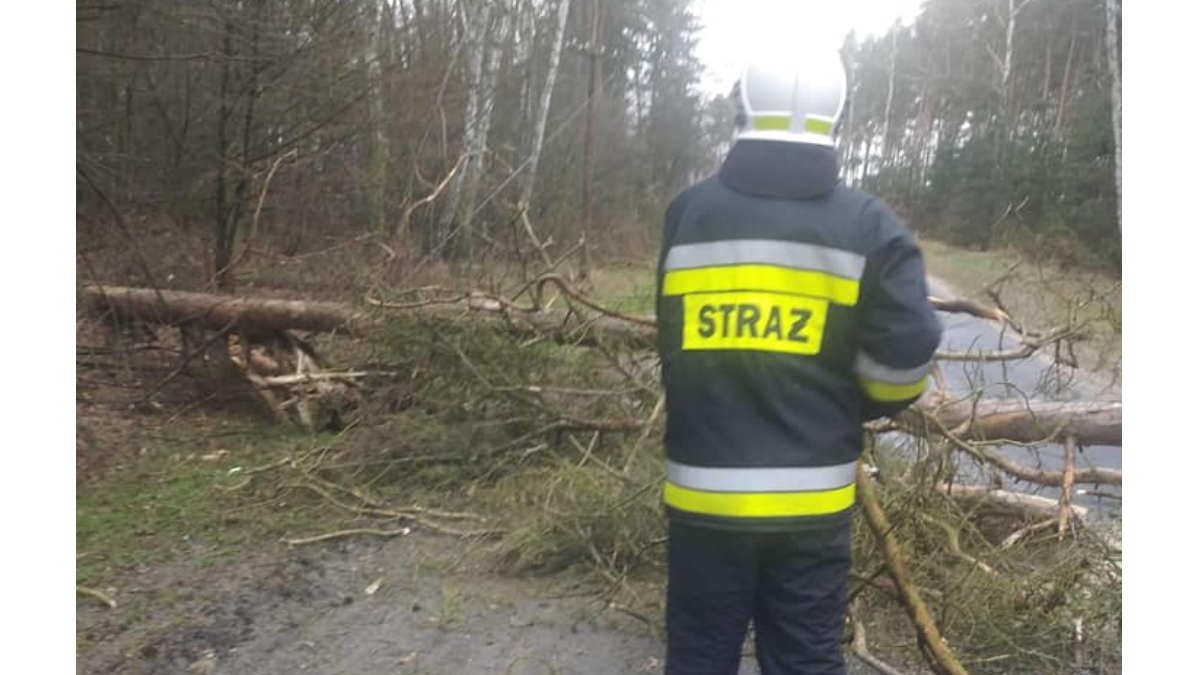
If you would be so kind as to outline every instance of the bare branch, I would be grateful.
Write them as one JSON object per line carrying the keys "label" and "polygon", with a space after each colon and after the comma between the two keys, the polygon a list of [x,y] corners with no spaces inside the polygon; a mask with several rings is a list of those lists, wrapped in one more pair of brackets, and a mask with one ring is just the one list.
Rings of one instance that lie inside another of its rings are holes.
{"label": "bare branch", "polygon": [[401,250],[402,240],[408,230],[411,219],[416,210],[436,200],[451,183],[464,164],[478,152],[467,152],[460,155],[451,168],[433,190],[424,197],[405,207],[400,220],[394,231],[393,240],[397,243],[393,253],[393,258],[396,251]]}
{"label": "bare branch", "polygon": [[1059,504],[1059,511],[1058,532],[1060,541],[1064,538],[1071,515],[1071,493],[1075,478],[1075,464],[1076,444],[1074,436],[1068,436],[1065,443],[1066,461],[1062,482],[1062,492]]}
{"label": "bare branch", "polygon": [[1009,322],[1010,318],[1007,313],[1000,309],[986,307],[972,300],[961,298],[944,299],[933,296],[929,296],[928,300],[934,308],[940,311],[955,313],[964,313],[984,319],[1002,322]]}
{"label": "bare branch", "polygon": [[413,530],[410,526],[388,530],[373,528],[357,528],[337,531],[315,536],[300,538],[286,538],[281,541],[291,546],[323,542],[335,539],[353,536],[366,535],[388,538],[408,535]]}
{"label": "bare branch", "polygon": [[[946,484],[939,486],[939,490],[948,496],[958,501],[973,505],[988,513],[1028,519],[1050,520],[1056,524],[1059,511],[1058,500],[979,485]],[[1076,505],[1070,506],[1072,516],[1080,522],[1085,522],[1088,515],[1088,508]]]}
{"label": "bare branch", "polygon": [[116,601],[106,594],[96,589],[76,584],[76,589],[77,595],[83,595],[92,598],[105,605],[111,609],[115,609],[117,605]]}
{"label": "bare branch", "polygon": [[272,179],[280,165],[286,160],[296,156],[296,150],[293,149],[275,159],[269,169],[260,192],[252,219],[250,230],[241,249],[226,266],[217,272],[218,276],[224,275],[236,268],[251,249],[257,236],[259,220]]}
{"label": "bare branch", "polygon": [[925,649],[936,671],[950,675],[968,675],[967,671],[942,638],[932,617],[912,583],[899,545],[875,494],[873,483],[860,462],[857,468],[857,479],[858,493],[867,523],[880,545],[890,574],[900,595],[902,604],[917,632],[918,639]]}
{"label": "bare branch", "polygon": [[186,54],[145,55],[110,52],[78,47],[76,49],[77,54],[124,60],[148,62],[175,61],[195,61],[211,59],[219,55],[210,52],[204,53]]}
{"label": "bare branch", "polygon": [[867,645],[866,632],[865,627],[854,608],[847,607],[847,616],[851,623],[853,632],[852,647],[854,654],[864,663],[883,675],[905,675],[902,671],[898,670],[874,656],[870,651]]}

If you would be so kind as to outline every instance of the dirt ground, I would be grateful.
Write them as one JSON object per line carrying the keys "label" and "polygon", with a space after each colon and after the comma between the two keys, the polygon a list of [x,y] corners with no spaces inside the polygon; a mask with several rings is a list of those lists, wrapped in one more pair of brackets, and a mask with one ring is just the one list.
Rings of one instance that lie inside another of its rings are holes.
{"label": "dirt ground", "polygon": [[462,542],[449,538],[416,533],[387,541],[361,540],[274,552],[216,567],[198,569],[188,560],[142,571],[137,586],[125,589],[123,595],[149,594],[161,598],[165,588],[173,590],[170,604],[149,603],[134,616],[120,606],[114,610],[80,599],[77,626],[93,646],[77,662],[78,673],[357,673],[631,673],[660,671],[662,644],[645,630],[606,613],[598,617],[599,607],[580,598],[552,598],[552,582],[495,577],[456,566]]}
{"label": "dirt ground", "polygon": [[[326,674],[631,674],[663,671],[662,618],[606,606],[596,587],[569,573],[520,578],[495,569],[482,541],[417,531],[390,539],[358,537],[291,547],[280,541],[281,532],[328,532],[330,522],[313,519],[285,495],[249,496],[225,491],[234,481],[229,467],[259,465],[296,444],[312,444],[317,440],[273,427],[247,391],[182,376],[146,402],[137,401],[175,367],[170,342],[125,361],[103,350],[104,337],[83,325],[77,341],[77,532],[77,582],[111,596],[118,604],[112,609],[85,595],[77,595],[76,660],[79,675],[261,675],[303,672]],[[753,658],[746,656],[742,673],[757,673]],[[848,657],[853,673],[869,672]]]}

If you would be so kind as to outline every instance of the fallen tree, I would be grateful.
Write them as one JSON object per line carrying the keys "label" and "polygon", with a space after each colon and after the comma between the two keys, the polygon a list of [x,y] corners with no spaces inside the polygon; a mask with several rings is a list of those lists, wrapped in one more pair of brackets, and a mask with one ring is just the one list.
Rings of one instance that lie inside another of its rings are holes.
{"label": "fallen tree", "polygon": [[330,302],[251,297],[115,286],[88,286],[83,288],[84,307],[96,315],[108,315],[114,320],[173,326],[191,325],[221,331],[263,333],[283,330],[358,333],[369,317],[343,304]]}
{"label": "fallen tree", "polygon": [[983,441],[1009,441],[1015,443],[1044,443],[1062,440],[1069,436],[1075,437],[1081,445],[1099,445],[1120,446],[1122,442],[1122,402],[1068,402],[981,398],[950,401],[940,392],[931,392],[919,401],[917,409],[923,420],[932,419],[939,432],[952,432],[960,438]]}
{"label": "fallen tree", "polygon": [[[310,396],[297,390],[336,383],[352,391],[376,373],[362,367],[337,373],[322,365],[291,333],[301,331],[368,336],[379,328],[397,357],[386,364],[410,364],[444,384],[434,397],[424,390],[417,414],[469,422],[470,436],[448,435],[444,443],[430,443],[419,424],[366,443],[362,455],[342,446],[323,450],[311,465],[277,464],[281,483],[319,495],[336,508],[370,518],[366,525],[289,540],[296,545],[346,536],[402,536],[410,526],[394,527],[399,513],[413,525],[461,535],[502,537],[501,549],[523,564],[553,567],[568,554],[592,561],[610,583],[609,595],[626,585],[628,575],[658,543],[656,490],[661,483],[661,458],[637,450],[661,425],[662,402],[651,352],[656,336],[652,318],[612,312],[581,295],[559,278],[544,275],[511,297],[429,286],[386,299],[368,298],[365,305],[95,286],[83,289],[83,299],[89,311],[115,320],[200,328],[227,339],[228,355],[281,419],[308,424],[315,416]],[[944,617],[973,592],[970,584],[1013,584],[1010,598],[1023,599],[1049,584],[996,558],[1020,541],[1042,547],[1046,538],[1033,536],[1058,523],[1085,524],[1086,509],[1069,503],[1073,483],[1121,483],[1119,470],[1068,467],[1063,473],[1025,466],[1005,457],[996,446],[1013,443],[1034,445],[1071,439],[1081,444],[1120,444],[1121,403],[1063,403],[969,397],[956,400],[940,389],[923,398],[914,411],[886,424],[940,448],[956,448],[1023,480],[1064,487],[1061,501],[957,482],[953,463],[915,462],[894,480],[880,480],[878,490],[859,490],[865,508],[893,514],[890,523],[873,517],[864,559],[882,558],[880,570],[865,576],[871,589],[888,584],[886,603],[899,601],[917,629],[921,650],[939,672],[962,672],[954,654],[968,645],[944,649],[933,616],[952,634],[963,629]],[[509,532],[491,527],[466,529],[427,520],[429,513],[394,508],[358,482],[357,468],[383,464],[416,482],[425,470],[454,492],[469,493],[484,481],[511,491],[510,499],[537,506]],[[1011,322],[1003,312],[960,301],[937,301],[940,310],[966,312],[994,321]],[[546,342],[593,347],[564,358],[564,349],[546,349]],[[1063,332],[1022,331],[1028,345]],[[614,370],[601,378],[590,364],[612,358]],[[544,300],[551,285],[568,302],[565,308]],[[976,529],[975,516],[1002,516],[979,520],[991,528],[986,536]],[[945,583],[946,569],[962,569],[954,584]],[[900,545],[923,541],[920,553],[911,554]],[[877,576],[885,570],[892,579],[886,584]]]}
{"label": "fallen tree", "polygon": [[[116,320],[172,326],[199,326],[209,330],[260,333],[279,331],[305,331],[358,335],[380,324],[379,312],[362,311],[346,304],[320,301],[228,296],[215,294],[112,286],[89,286],[82,289],[85,309],[98,316],[108,316]],[[545,307],[523,307],[482,292],[447,294],[440,289],[427,288],[438,297],[410,302],[388,302],[368,297],[368,304],[376,309],[397,311],[448,321],[479,321],[502,325],[528,336],[541,336],[558,342],[591,346],[601,343],[639,348],[653,347],[656,333],[652,326],[633,322],[611,315]]]}
{"label": "fallen tree", "polygon": [[[574,292],[559,278],[549,274],[533,283],[535,302],[528,306],[478,291],[453,293],[437,286],[418,289],[431,296],[408,302],[385,301],[369,298],[368,303],[377,310],[399,312],[437,321],[482,322],[502,327],[528,338],[549,339],[560,343],[587,346],[603,345],[647,349],[653,346],[657,335],[651,318],[610,312]],[[84,303],[91,312],[125,321],[136,321],[174,326],[197,325],[215,331],[229,331],[251,335],[287,331],[305,331],[358,334],[380,324],[380,311],[368,312],[343,303],[229,296],[213,294],[108,286],[84,287]],[[1050,442],[1074,435],[1081,445],[1121,445],[1121,402],[1056,402],[1015,399],[991,399],[947,400],[944,394],[934,392],[919,401],[918,412],[933,419],[933,427],[976,441],[1002,440],[1023,443]],[[551,283],[558,285],[581,305],[566,309],[541,306],[541,287]],[[1008,316],[967,301],[937,300],[936,304],[947,311],[963,311],[989,319]],[[908,419],[908,429],[924,422]]]}

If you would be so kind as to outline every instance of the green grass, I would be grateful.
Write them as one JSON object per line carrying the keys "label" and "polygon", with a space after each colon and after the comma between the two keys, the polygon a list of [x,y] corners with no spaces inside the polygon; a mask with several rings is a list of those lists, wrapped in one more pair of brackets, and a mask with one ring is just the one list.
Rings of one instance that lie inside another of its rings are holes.
{"label": "green grass", "polygon": [[210,565],[246,547],[261,547],[262,541],[276,541],[285,533],[305,526],[316,516],[312,507],[301,503],[289,504],[290,494],[256,494],[253,489],[235,489],[247,469],[275,461],[289,451],[308,448],[324,439],[286,429],[247,427],[214,435],[150,436],[130,440],[146,450],[145,454],[105,477],[77,486],[76,515],[77,583],[100,586],[118,581],[129,570],[186,556],[199,565]]}
{"label": "green grass", "polygon": [[641,263],[632,263],[618,267],[599,268],[592,272],[590,295],[607,307],[616,311],[635,314],[653,314],[655,310],[655,261],[651,259]]}

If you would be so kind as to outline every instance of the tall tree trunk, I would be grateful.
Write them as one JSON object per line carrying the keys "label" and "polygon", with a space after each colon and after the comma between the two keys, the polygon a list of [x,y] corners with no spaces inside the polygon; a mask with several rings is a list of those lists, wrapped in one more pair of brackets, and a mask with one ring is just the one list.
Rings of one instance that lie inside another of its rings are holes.
{"label": "tall tree trunk", "polygon": [[415,39],[418,58],[424,58],[426,54],[426,15],[422,0],[412,0],[413,8],[414,35]]}
{"label": "tall tree trunk", "polygon": [[1071,30],[1071,40],[1069,46],[1067,59],[1064,66],[1064,70],[1060,87],[1060,93],[1054,128],[1055,137],[1060,137],[1063,124],[1066,120],[1066,112],[1069,93],[1073,85],[1073,70],[1077,41],[1077,37],[1074,20],[1072,21]]}
{"label": "tall tree trunk", "polygon": [[230,151],[229,126],[233,110],[230,89],[234,59],[233,40],[235,24],[231,17],[226,17],[223,28],[221,70],[218,98],[219,102],[217,118],[217,147],[218,165],[215,180],[213,259],[213,278],[218,288],[224,288],[227,282],[225,273],[232,256],[232,242],[230,222],[233,215],[233,208],[228,199],[227,172]]}
{"label": "tall tree trunk", "polygon": [[1120,9],[1116,0],[1106,0],[1106,40],[1107,61],[1111,82],[1112,127],[1115,157],[1114,175],[1116,192],[1118,232],[1122,231],[1122,196],[1121,163],[1122,154],[1121,123],[1122,108],[1121,101],[1121,81],[1118,24],[1118,14]]}
{"label": "tall tree trunk", "polygon": [[591,7],[591,18],[590,37],[588,49],[589,63],[589,73],[584,145],[584,159],[582,185],[582,203],[583,217],[581,222],[580,243],[581,261],[580,278],[587,281],[590,271],[590,259],[588,241],[588,235],[592,225],[591,184],[593,151],[594,117],[595,100],[598,95],[600,72],[599,56],[600,52],[598,38],[599,34],[600,6],[599,0],[593,0]]}
{"label": "tall tree trunk", "polygon": [[1013,86],[1012,67],[1015,54],[1015,28],[1017,19],[1020,13],[1032,0],[1021,0],[1018,5],[1016,0],[1007,0],[1007,17],[1003,22],[1005,26],[1005,48],[1003,60],[1000,62],[1001,74],[1000,92],[1002,101],[1004,119],[1009,125],[1008,133],[1011,135],[1014,131],[1011,127],[1015,114],[1015,87]]}
{"label": "tall tree trunk", "polygon": [[[226,234],[230,254],[237,239],[238,226],[246,204],[250,187],[250,165],[252,161],[251,153],[256,104],[261,92],[259,78],[262,67],[260,63],[260,41],[265,19],[266,0],[256,0],[254,4],[254,12],[249,22],[249,53],[246,66],[249,72],[248,80],[245,86],[245,102],[242,120],[241,157],[238,167],[239,173],[235,187],[228,220]],[[219,288],[232,291],[234,285],[232,273],[233,261],[232,257],[225,266],[215,268]]]}
{"label": "tall tree trunk", "polygon": [[540,96],[528,167],[523,178],[518,208],[527,208],[532,197],[546,129],[554,85],[557,77],[561,52],[570,5],[570,0],[559,0],[557,22],[553,39],[546,77]]}
{"label": "tall tree trunk", "polygon": [[[462,153],[470,153],[478,146],[477,137],[480,115],[480,84],[486,51],[485,47],[486,31],[490,18],[492,3],[484,1],[473,16],[467,18],[464,39],[467,46],[467,77],[465,82],[467,93],[463,119],[464,124]],[[458,228],[459,217],[471,161],[464,170],[456,174],[450,188],[447,206],[434,233],[431,248],[445,257],[446,249]]]}
{"label": "tall tree trunk", "polygon": [[871,134],[871,128],[869,124],[868,126],[864,127],[863,140],[863,171],[859,173],[859,183],[866,184],[866,180],[871,168],[871,145],[872,141]]}
{"label": "tall tree trunk", "polygon": [[898,19],[891,28],[891,55],[889,71],[888,88],[885,105],[883,125],[882,155],[886,167],[889,161],[891,119],[895,85],[895,81],[898,46],[897,41],[900,24]]}
{"label": "tall tree trunk", "polygon": [[382,63],[385,58],[386,31],[391,29],[385,25],[389,14],[386,0],[376,0],[372,9],[371,29],[365,35],[364,53],[369,91],[369,147],[368,176],[366,190],[367,208],[370,225],[375,231],[385,235],[389,231],[386,212],[386,193],[388,181],[388,166],[389,146],[385,122],[385,75]]}
{"label": "tall tree trunk", "polygon": [[855,83],[858,76],[854,64],[855,43],[848,40],[842,47],[843,60],[847,65],[847,109],[845,113],[845,122],[837,140],[841,147],[839,155],[842,176],[847,185],[853,187],[855,183],[852,166],[854,158],[854,143]]}
{"label": "tall tree trunk", "polygon": [[483,175],[492,119],[501,46],[488,40],[488,35],[493,32],[498,35],[506,33],[506,23],[511,19],[511,12],[503,3],[496,3],[500,15],[490,28],[486,20],[481,23],[483,29],[480,35],[481,47],[486,55],[482,63],[478,86],[479,106],[475,132],[469,152],[473,153],[464,167],[464,189],[462,204],[464,214],[461,218],[461,228],[469,235],[476,206],[475,202]]}
{"label": "tall tree trunk", "polygon": [[1053,38],[1046,41],[1046,52],[1044,62],[1044,69],[1042,91],[1041,97],[1043,101],[1049,101],[1053,57],[1052,48],[1055,41]]}
{"label": "tall tree trunk", "polygon": [[1006,22],[1005,48],[1004,59],[1002,66],[1002,90],[1004,94],[1005,114],[1009,115],[1012,95],[1011,80],[1011,74],[1015,33],[1016,14],[1018,10],[1014,10],[1014,0],[1008,0],[1008,18]]}

